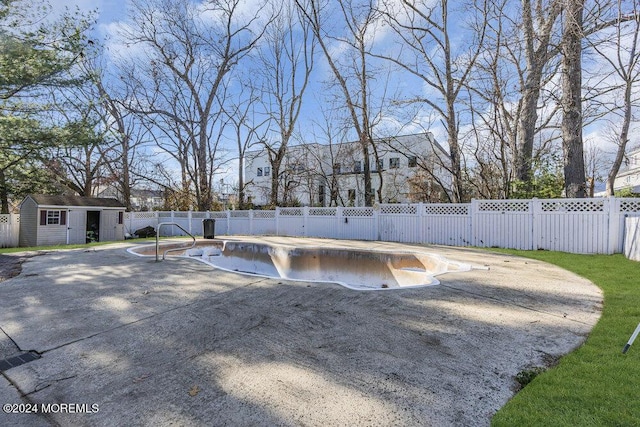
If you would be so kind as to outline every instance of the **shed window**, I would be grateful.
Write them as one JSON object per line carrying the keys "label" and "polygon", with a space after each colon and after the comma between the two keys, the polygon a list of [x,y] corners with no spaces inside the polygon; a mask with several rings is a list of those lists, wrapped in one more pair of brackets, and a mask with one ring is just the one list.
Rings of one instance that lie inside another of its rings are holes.
{"label": "shed window", "polygon": [[66,211],[58,210],[41,210],[40,213],[40,225],[66,225]]}
{"label": "shed window", "polygon": [[124,212],[120,211],[119,213],[118,211],[118,223],[119,225],[123,224],[124,216]]}

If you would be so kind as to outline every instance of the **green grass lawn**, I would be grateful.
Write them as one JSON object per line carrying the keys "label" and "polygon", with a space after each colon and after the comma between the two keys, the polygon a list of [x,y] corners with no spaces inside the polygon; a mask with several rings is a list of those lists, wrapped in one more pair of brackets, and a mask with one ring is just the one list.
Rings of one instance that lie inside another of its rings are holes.
{"label": "green grass lawn", "polygon": [[622,349],[640,321],[640,263],[628,260],[622,255],[580,255],[541,251],[499,251],[532,258],[554,264],[588,279],[598,285],[604,292],[604,307],[602,316],[583,346],[561,359],[558,365],[539,375],[499,411],[492,420],[492,426],[640,426],[640,337],[631,347],[626,354],[622,354]]}

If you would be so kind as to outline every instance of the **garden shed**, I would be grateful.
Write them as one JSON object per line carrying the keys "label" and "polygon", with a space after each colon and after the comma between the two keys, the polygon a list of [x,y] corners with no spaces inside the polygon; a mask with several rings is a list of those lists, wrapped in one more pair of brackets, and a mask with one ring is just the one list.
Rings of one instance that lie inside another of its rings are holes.
{"label": "garden shed", "polygon": [[59,195],[28,195],[22,202],[20,206],[20,224],[19,243],[20,247],[47,245],[74,244],[82,244],[94,241],[109,241],[124,240],[124,217],[125,207],[115,198],[99,198]]}

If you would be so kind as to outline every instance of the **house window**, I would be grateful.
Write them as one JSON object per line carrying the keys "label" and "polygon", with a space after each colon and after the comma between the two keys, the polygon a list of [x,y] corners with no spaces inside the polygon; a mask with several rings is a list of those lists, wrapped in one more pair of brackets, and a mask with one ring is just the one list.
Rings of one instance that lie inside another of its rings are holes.
{"label": "house window", "polygon": [[264,176],[268,177],[269,175],[270,177],[270,167],[264,167]]}
{"label": "house window", "polygon": [[408,167],[416,167],[417,165],[417,157],[415,156],[411,156],[409,157],[408,158]]}
{"label": "house window", "polygon": [[392,169],[399,168],[400,163],[400,159],[398,158],[390,158],[389,167]]}
{"label": "house window", "polygon": [[341,164],[339,163],[334,163],[333,166],[333,173],[336,174],[340,174],[341,172]]}
{"label": "house window", "polygon": [[377,167],[378,171],[383,171],[384,169],[384,160],[382,159],[378,159],[377,162]]}
{"label": "house window", "polygon": [[356,197],[356,193],[355,189],[349,189],[348,192],[348,198],[349,202],[355,202]]}
{"label": "house window", "polygon": [[258,169],[257,167],[257,176],[261,177],[262,175],[263,177],[263,170],[260,166]]}
{"label": "house window", "polygon": [[318,189],[319,196],[318,201],[320,205],[320,206],[324,206],[325,200],[325,187],[324,185],[320,185]]}
{"label": "house window", "polygon": [[66,225],[66,211],[60,210],[40,210],[40,225]]}
{"label": "house window", "polygon": [[354,167],[353,169],[354,173],[360,173],[362,170],[362,162],[360,161],[354,161]]}

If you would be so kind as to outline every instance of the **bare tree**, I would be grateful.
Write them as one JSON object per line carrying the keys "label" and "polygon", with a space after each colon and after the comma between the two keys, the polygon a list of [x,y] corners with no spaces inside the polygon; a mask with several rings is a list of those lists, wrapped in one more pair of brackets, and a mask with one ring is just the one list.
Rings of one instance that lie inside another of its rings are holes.
{"label": "bare tree", "polygon": [[259,115],[256,111],[256,107],[259,101],[258,92],[254,87],[243,87],[226,109],[226,113],[232,129],[235,142],[237,147],[238,189],[238,203],[239,209],[245,209],[245,189],[247,184],[244,180],[244,167],[247,150],[259,142],[264,139],[260,132],[263,132],[263,127],[269,119]]}
{"label": "bare tree", "polygon": [[335,108],[325,108],[320,106],[320,117],[313,120],[311,134],[314,140],[323,142],[319,143],[305,144],[308,163],[316,167],[308,173],[318,185],[318,195],[322,194],[322,200],[317,200],[321,206],[344,206],[345,202],[341,192],[339,164],[344,160],[346,154],[338,141],[344,140],[346,131],[343,127],[339,127],[339,121],[337,117],[339,111]]}
{"label": "bare tree", "polygon": [[[625,10],[623,0],[618,0],[614,12],[614,18],[618,22],[608,30],[587,38],[588,47],[596,53],[594,60],[600,64],[597,75],[593,76],[592,80],[596,79],[593,89],[598,108],[609,123],[607,127],[610,131],[616,146],[615,156],[606,178],[606,195],[614,196],[614,185],[615,179],[624,161],[629,139],[629,132],[633,117],[633,111],[638,105],[637,89],[640,84],[640,48],[639,44],[640,28],[640,12],[638,3],[634,1],[632,10]],[[633,20],[627,19],[631,15],[636,16]],[[603,77],[603,70],[609,71]],[[588,161],[592,156],[587,156]]]}
{"label": "bare tree", "polygon": [[240,11],[241,0],[206,1],[201,7],[186,0],[135,0],[133,4],[133,25],[122,30],[122,36],[126,43],[140,47],[145,54],[130,58],[125,79],[132,84],[132,103],[128,106],[136,113],[146,116],[149,128],[181,142],[179,148],[182,162],[183,174],[193,174],[195,187],[196,207],[200,210],[210,209],[212,202],[212,181],[214,172],[221,125],[223,118],[219,96],[223,79],[254,47],[264,32],[264,26],[258,25],[258,18],[261,8],[256,6],[253,14],[248,16]]}
{"label": "bare tree", "polygon": [[293,3],[285,2],[278,5],[273,2],[275,16],[265,33],[264,42],[258,51],[259,67],[255,74],[260,76],[258,89],[262,91],[262,99],[266,113],[275,129],[276,138],[264,138],[263,142],[267,151],[272,172],[269,202],[272,206],[278,205],[280,194],[280,170],[286,155],[287,149],[293,137],[303,103],[304,94],[308,86],[313,68],[316,43],[310,29],[310,25]]}
{"label": "bare tree", "polygon": [[584,0],[565,0],[564,25],[562,40],[562,94],[561,103],[563,112],[562,129],[565,187],[567,197],[586,197],[586,192],[582,130],[583,121],[582,116],[582,67],[581,62],[582,52]]}
{"label": "bare tree", "polygon": [[[344,100],[344,107],[347,112],[349,127],[354,130],[359,143],[363,160],[364,202],[365,206],[372,206],[374,199],[371,175],[371,153],[373,141],[373,128],[375,120],[371,115],[372,93],[371,83],[375,70],[371,67],[370,60],[376,29],[380,21],[380,13],[375,6],[375,1],[340,0],[336,11],[329,10],[329,3],[318,0],[296,0],[297,5],[309,23],[335,80],[335,84]],[[333,19],[340,19],[340,25],[344,27],[344,35],[334,33],[328,20],[333,12]],[[348,48],[345,52],[339,55],[332,48],[329,42],[334,42]]]}
{"label": "bare tree", "polygon": [[553,37],[558,24],[558,18],[562,10],[562,0],[536,0],[535,4],[530,0],[522,0],[522,29],[525,63],[523,78],[520,89],[522,94],[521,109],[518,125],[518,140],[515,155],[516,178],[525,183],[530,181],[535,137],[538,131],[538,103],[540,99],[540,93],[545,83],[553,73],[544,73],[549,61],[557,55],[557,41]]}
{"label": "bare tree", "polygon": [[461,93],[466,89],[467,80],[482,50],[486,31],[487,2],[480,2],[470,6],[471,24],[475,30],[470,33],[473,39],[467,44],[468,48],[456,49],[451,40],[452,32],[459,31],[460,25],[451,21],[451,9],[448,0],[440,0],[435,5],[407,0],[400,0],[399,10],[389,9],[385,13],[391,26],[402,42],[396,56],[385,56],[419,79],[439,96],[427,97],[421,95],[407,102],[423,102],[438,113],[446,130],[449,149],[449,167],[452,177],[452,193],[454,202],[464,200],[461,153],[459,134],[460,118],[459,105]]}

